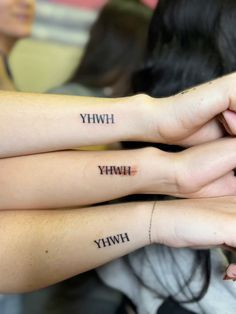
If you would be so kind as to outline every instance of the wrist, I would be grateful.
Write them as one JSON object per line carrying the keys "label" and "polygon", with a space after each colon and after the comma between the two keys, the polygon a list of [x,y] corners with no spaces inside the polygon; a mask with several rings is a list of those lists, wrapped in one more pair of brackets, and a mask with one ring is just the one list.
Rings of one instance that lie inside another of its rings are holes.
{"label": "wrist", "polygon": [[[186,207],[186,200],[171,200],[169,201],[160,201],[155,203],[155,205],[152,217],[152,223],[151,234],[153,243],[165,245],[173,247],[183,247],[187,244],[182,238],[181,234],[185,224],[183,222],[185,219],[187,212],[185,211]],[[189,222],[187,224],[187,228],[190,228],[189,232],[191,235],[191,228]]]}
{"label": "wrist", "polygon": [[153,227],[153,202],[138,202],[134,204],[136,208],[135,211],[135,215],[133,219],[133,225],[135,229],[136,235],[135,233],[135,238],[138,242],[140,246],[141,247],[146,246],[152,243],[155,243],[156,240],[155,229],[153,234],[152,235]]}
{"label": "wrist", "polygon": [[175,236],[173,230],[175,230],[173,227],[174,223],[172,222],[176,219],[174,219],[173,206],[171,205],[175,203],[175,201],[158,201],[153,203],[153,208],[151,224],[151,230],[150,228],[152,243],[154,243],[164,245],[170,245],[170,242],[174,246],[172,241],[170,241],[171,237]]}
{"label": "wrist", "polygon": [[172,137],[172,122],[170,118],[173,114],[171,106],[171,97],[165,98],[153,98],[149,96],[144,94],[140,94],[133,97],[132,101],[139,105],[137,113],[137,121],[138,123],[136,127],[136,138],[133,138],[134,141],[139,140],[139,141],[148,142],[168,144],[169,143],[168,139],[169,133]]}
{"label": "wrist", "polygon": [[143,94],[139,94],[127,98],[128,103],[125,108],[127,123],[126,122],[127,127],[125,135],[124,141],[140,141],[157,142],[156,136],[152,135],[157,132],[153,131],[153,125],[151,125],[151,121],[156,119],[153,119],[153,105],[152,107],[153,100],[150,96]]}
{"label": "wrist", "polygon": [[148,147],[141,150],[140,163],[140,178],[139,176],[140,185],[138,193],[145,194],[164,194],[171,195],[176,193],[175,171],[175,167],[174,154],[162,151],[156,148],[152,147]]}

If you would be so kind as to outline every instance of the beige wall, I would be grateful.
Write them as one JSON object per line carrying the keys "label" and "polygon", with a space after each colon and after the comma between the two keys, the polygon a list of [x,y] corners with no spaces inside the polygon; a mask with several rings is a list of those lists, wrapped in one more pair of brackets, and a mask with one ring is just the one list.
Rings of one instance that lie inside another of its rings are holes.
{"label": "beige wall", "polygon": [[82,53],[80,49],[76,47],[60,44],[53,42],[45,42],[32,39],[19,41],[14,49],[10,57],[10,65],[17,88],[22,91],[35,92],[44,92],[54,87],[61,85],[71,74],[78,63]]}

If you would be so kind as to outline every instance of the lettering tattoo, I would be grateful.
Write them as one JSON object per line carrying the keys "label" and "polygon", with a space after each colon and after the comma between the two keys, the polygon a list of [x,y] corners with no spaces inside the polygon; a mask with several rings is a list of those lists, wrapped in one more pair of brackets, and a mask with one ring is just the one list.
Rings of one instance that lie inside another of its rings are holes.
{"label": "lettering tattoo", "polygon": [[83,124],[114,124],[115,122],[114,114],[80,114],[81,119]]}
{"label": "lettering tattoo", "polygon": [[157,201],[156,200],[153,204],[151,212],[151,214],[149,228],[149,243],[151,244],[153,243],[152,238],[152,225],[153,215],[156,208]]}
{"label": "lettering tattoo", "polygon": [[186,94],[197,89],[195,88],[197,87],[193,87],[193,88],[185,90],[179,93],[182,95]]}
{"label": "lettering tattoo", "polygon": [[98,166],[99,172],[100,170],[100,175],[109,175],[126,176],[132,176],[136,175],[137,171],[137,168],[134,166]]}
{"label": "lettering tattoo", "polygon": [[112,236],[108,236],[108,237],[97,240],[94,240],[94,242],[97,246],[98,249],[104,248],[110,246],[116,245],[117,244],[121,244],[126,242],[130,242],[130,241],[129,237],[127,233],[123,233],[125,234],[119,234]]}

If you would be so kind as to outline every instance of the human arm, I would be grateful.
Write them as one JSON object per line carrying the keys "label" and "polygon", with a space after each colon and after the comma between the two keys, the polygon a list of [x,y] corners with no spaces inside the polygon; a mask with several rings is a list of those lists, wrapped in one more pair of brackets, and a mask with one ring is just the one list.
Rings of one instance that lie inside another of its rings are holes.
{"label": "human arm", "polygon": [[219,196],[236,195],[236,178],[233,173],[236,166],[236,138],[226,138],[220,140],[193,147],[179,153],[167,153],[155,148],[149,148],[126,151],[103,151],[97,152],[65,151],[2,159],[0,161],[0,210],[19,209],[43,209],[82,206],[109,200],[132,194],[165,194],[188,198],[215,197]]}
{"label": "human arm", "polygon": [[[162,98],[158,105],[154,99],[149,107],[152,113],[152,118],[149,122],[149,133],[146,133],[147,141],[160,142],[160,143],[181,145],[187,147],[211,141],[219,138],[225,135],[226,131],[231,135],[236,135],[236,103],[235,92],[236,74],[233,73],[217,79],[189,89],[167,98]],[[154,131],[156,127],[156,137]],[[157,115],[160,115],[159,120]]]}
{"label": "human arm", "polygon": [[167,168],[168,164],[163,152],[150,148],[136,150],[124,151],[64,151],[9,158],[0,159],[0,210],[25,209],[45,209],[82,206],[110,200],[132,194],[144,192],[146,184],[149,180],[148,176],[152,170],[150,166],[150,159],[155,159],[156,164],[155,170],[159,179],[155,186],[157,193],[163,191],[167,185],[163,183],[170,184],[170,179],[165,178],[169,172]]}
{"label": "human arm", "polygon": [[13,92],[0,92],[0,102],[1,106],[0,119],[0,158],[32,154],[36,153],[62,150],[81,147],[82,146],[106,144],[117,142],[123,140],[134,140],[140,138],[142,130],[146,128],[143,120],[144,106],[147,102],[148,96],[141,95],[119,99],[108,99],[89,97],[82,97],[59,95],[36,94]]}
{"label": "human arm", "polygon": [[[33,94],[10,92],[0,92],[1,113],[0,118],[0,158],[59,150],[69,149],[81,146],[113,143],[119,141],[143,141],[175,144],[190,146],[220,138],[225,134],[216,117],[230,109],[234,110],[236,103],[235,85],[236,81],[236,74],[232,74],[195,88],[187,92],[166,98],[156,99],[143,95],[138,95],[126,98],[112,99],[100,99],[88,97],[83,97]],[[229,125],[234,128],[234,122]]]}
{"label": "human arm", "polygon": [[47,286],[98,266],[129,253],[150,243],[163,244],[174,247],[180,247],[205,248],[222,246],[235,247],[236,202],[235,198],[224,198],[193,200],[179,200],[154,202],[145,202],[110,205],[88,208],[71,210],[37,211],[14,211],[0,212],[0,243],[1,247],[0,256],[0,293],[15,293],[31,291]]}
{"label": "human arm", "polygon": [[80,209],[68,210],[13,211],[0,212],[0,274],[1,278],[0,285],[0,293],[18,293],[30,291],[42,288],[98,266],[131,252],[149,243],[149,227],[152,204],[148,203],[131,203],[129,204],[111,205]]}

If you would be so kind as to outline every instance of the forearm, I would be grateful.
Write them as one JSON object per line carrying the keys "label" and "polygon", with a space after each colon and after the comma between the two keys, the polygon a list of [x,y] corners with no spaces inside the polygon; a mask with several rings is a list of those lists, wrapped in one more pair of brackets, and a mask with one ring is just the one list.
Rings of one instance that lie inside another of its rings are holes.
{"label": "forearm", "polygon": [[[58,152],[2,159],[0,161],[0,209],[4,210],[15,209],[43,209],[69,207],[81,206],[110,200],[132,194],[141,193],[145,193],[147,187],[155,185],[155,193],[163,193],[166,186],[171,184],[169,180],[164,180],[165,176],[171,173],[169,164],[166,163],[166,156],[164,152],[151,148],[126,151],[106,151],[94,152],[70,151]],[[151,179],[153,171],[155,174],[156,182],[152,185]]]}
{"label": "forearm", "polygon": [[55,283],[103,264],[149,244],[149,232],[152,203],[132,203],[128,204],[112,205],[75,210],[35,211],[0,212],[0,272],[1,276],[0,287],[0,293],[8,293],[32,291]]}
{"label": "forearm", "polygon": [[235,225],[236,219],[235,198],[212,198],[199,200],[182,200],[138,203],[119,204],[71,210],[11,211],[0,212],[0,293],[25,292],[41,288],[94,268],[149,244],[154,243],[177,247],[205,248],[222,246],[235,248]]}
{"label": "forearm", "polygon": [[7,92],[0,92],[0,102],[1,106],[0,123],[0,158],[31,154],[35,153],[68,149],[82,146],[107,144],[123,140],[140,140],[145,129],[147,120],[145,116],[148,105],[148,96],[141,95],[119,99],[103,99],[87,97],[83,97],[34,94]]}
{"label": "forearm", "polygon": [[68,151],[40,154],[10,158],[0,159],[0,210],[19,209],[44,209],[82,206],[114,199],[131,194],[163,194],[186,198],[213,197],[218,196],[235,195],[235,177],[232,170],[236,167],[236,141],[233,137],[190,148],[180,153],[169,153],[153,148],[125,151],[104,151],[96,152]]}
{"label": "forearm", "polygon": [[222,78],[174,96],[160,99],[155,99],[145,95],[138,95],[130,97],[115,99],[109,99],[55,95],[32,94],[12,92],[0,92],[1,113],[0,118],[0,158],[69,149],[84,146],[102,144],[107,144],[119,141],[144,141],[191,146],[212,141],[224,136],[224,131],[216,118],[224,112],[225,122],[234,134],[235,126],[235,116],[226,109],[234,110],[235,102],[234,88],[236,75],[235,73]]}

